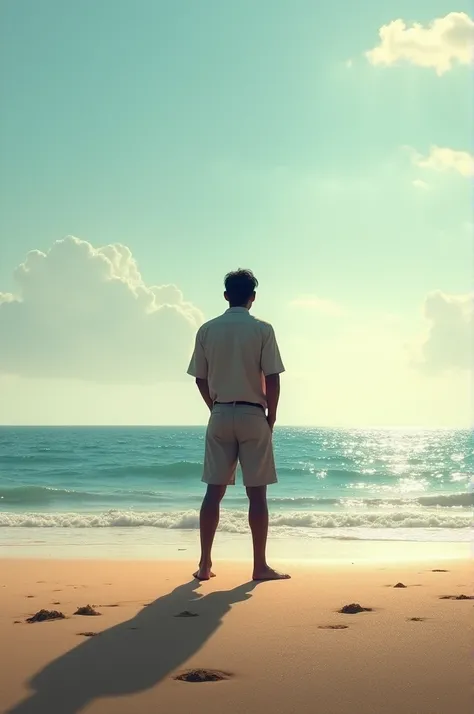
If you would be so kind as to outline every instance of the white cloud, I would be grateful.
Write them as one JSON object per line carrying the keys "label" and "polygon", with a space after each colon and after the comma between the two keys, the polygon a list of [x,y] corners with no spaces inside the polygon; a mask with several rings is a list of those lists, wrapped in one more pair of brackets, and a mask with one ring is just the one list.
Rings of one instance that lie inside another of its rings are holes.
{"label": "white cloud", "polygon": [[465,177],[469,177],[474,176],[474,156],[466,151],[460,151],[445,147],[431,146],[428,156],[423,156],[411,148],[412,160],[415,165],[419,167],[434,170],[439,172],[444,171],[454,171]]}
{"label": "white cloud", "polygon": [[291,331],[282,342],[282,351],[287,369],[281,407],[292,411],[295,423],[353,427],[389,426],[408,427],[465,427],[470,423],[469,374],[466,370],[421,370],[421,358],[415,370],[406,346],[412,327],[403,316],[391,316],[385,313],[368,315],[354,310],[345,320],[333,320],[329,330],[314,316],[306,314],[303,324],[293,320]]}
{"label": "white cloud", "polygon": [[319,298],[318,296],[309,294],[311,295],[303,295],[291,301],[290,305],[293,307],[322,313],[327,315],[336,316],[342,315],[345,312],[339,304],[331,300]]}
{"label": "white cloud", "polygon": [[148,286],[144,283],[132,254],[126,246],[118,244],[95,248],[88,242],[69,236],[54,243],[48,253],[32,250],[15,272],[15,280],[18,286],[18,295],[0,294],[0,373],[34,377],[60,377],[105,382],[143,383],[177,378],[184,375],[195,330],[203,320],[199,309],[184,300],[181,291],[174,285]]}
{"label": "white cloud", "polygon": [[425,181],[418,179],[412,181],[412,185],[417,189],[425,191],[429,190],[429,183],[428,185]]}
{"label": "white cloud", "polygon": [[424,301],[423,314],[428,323],[427,329],[420,342],[417,360],[418,366],[428,373],[438,373],[446,371],[471,370],[473,366],[474,293],[461,295],[450,295],[438,290],[429,294]]}
{"label": "white cloud", "polygon": [[474,29],[474,22],[465,12],[451,12],[444,17],[433,20],[427,28],[418,23],[414,23],[410,28],[401,18],[381,27],[379,31],[380,44],[366,54],[369,61],[375,65],[393,65],[400,59],[422,67],[434,68],[439,76],[450,70],[455,62],[466,65],[470,64],[473,59]]}
{"label": "white cloud", "polygon": [[0,292],[0,304],[10,302],[14,300],[14,296],[10,293],[4,293]]}

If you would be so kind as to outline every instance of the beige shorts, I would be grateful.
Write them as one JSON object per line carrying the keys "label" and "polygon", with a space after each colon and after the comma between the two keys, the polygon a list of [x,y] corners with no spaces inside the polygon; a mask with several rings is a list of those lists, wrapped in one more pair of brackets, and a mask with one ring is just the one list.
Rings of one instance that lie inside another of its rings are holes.
{"label": "beige shorts", "polygon": [[256,406],[215,404],[207,427],[203,481],[212,485],[234,485],[237,465],[240,461],[244,485],[248,487],[264,486],[277,482],[277,478],[273,453],[272,434],[263,409]]}

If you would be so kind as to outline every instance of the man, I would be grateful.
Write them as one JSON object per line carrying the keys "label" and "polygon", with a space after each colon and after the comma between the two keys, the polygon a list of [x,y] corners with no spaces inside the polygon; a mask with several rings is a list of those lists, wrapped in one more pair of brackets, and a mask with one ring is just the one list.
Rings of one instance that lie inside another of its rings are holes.
{"label": "man", "polygon": [[284,370],[272,325],[251,316],[249,312],[255,299],[258,281],[250,270],[238,270],[225,276],[225,297],[230,307],[225,313],[203,325],[197,333],[194,352],[187,372],[196,379],[197,386],[211,413],[207,430],[203,479],[207,487],[200,514],[201,557],[199,567],[194,576],[200,580],[206,580],[214,576],[212,570],[211,551],[219,520],[220,503],[225,494],[227,486],[235,484],[235,474],[238,461],[241,465],[244,483],[249,500],[249,522],[253,541],[254,563],[253,580],[273,580],[290,578],[269,567],[266,561],[266,545],[268,529],[267,485],[277,482],[272,443],[272,432],[276,420],[280,389],[280,375]]}

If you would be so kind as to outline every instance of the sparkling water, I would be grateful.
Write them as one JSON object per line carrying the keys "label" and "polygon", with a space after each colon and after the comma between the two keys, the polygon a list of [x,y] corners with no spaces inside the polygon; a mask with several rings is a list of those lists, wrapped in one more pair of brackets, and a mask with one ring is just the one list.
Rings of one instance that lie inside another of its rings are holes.
{"label": "sparkling water", "polygon": [[[170,531],[197,531],[198,512],[204,489],[201,481],[205,431],[203,427],[174,428],[170,427],[0,427],[0,545],[24,541],[27,531],[46,544],[53,534],[63,542],[81,529],[81,543],[94,542],[100,530],[111,543],[118,538],[142,537],[152,529],[155,544],[169,540]],[[471,532],[473,495],[471,485],[474,462],[474,442],[470,431],[423,431],[357,430],[279,427],[275,430],[274,441],[279,483],[268,488],[272,537],[352,540],[469,541]],[[220,531],[235,535],[247,532],[247,499],[239,477],[236,486],[228,489],[221,514]]]}

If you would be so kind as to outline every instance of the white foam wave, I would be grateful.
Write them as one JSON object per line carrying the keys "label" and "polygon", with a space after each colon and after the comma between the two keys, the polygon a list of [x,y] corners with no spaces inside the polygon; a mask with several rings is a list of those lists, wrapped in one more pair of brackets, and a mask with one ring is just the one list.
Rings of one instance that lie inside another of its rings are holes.
{"label": "white foam wave", "polygon": [[474,492],[461,492],[463,493],[447,494],[436,494],[423,496],[416,499],[419,504],[430,507],[436,506],[447,507],[467,507],[472,508],[474,505]]}
{"label": "white foam wave", "polygon": [[[471,514],[449,514],[441,512],[400,512],[366,513],[353,512],[333,513],[296,511],[282,514],[273,514],[270,519],[271,525],[282,530],[358,528],[381,529],[417,528],[430,529],[434,528],[453,529],[469,528],[472,524]],[[114,510],[100,513],[22,513],[0,512],[0,527],[25,528],[111,528],[115,527],[128,528],[149,527],[163,529],[172,529],[193,530],[199,527],[199,511],[151,512],[123,511]],[[221,530],[231,533],[246,533],[248,529],[247,513],[243,511],[229,511],[222,514],[220,525]]]}

